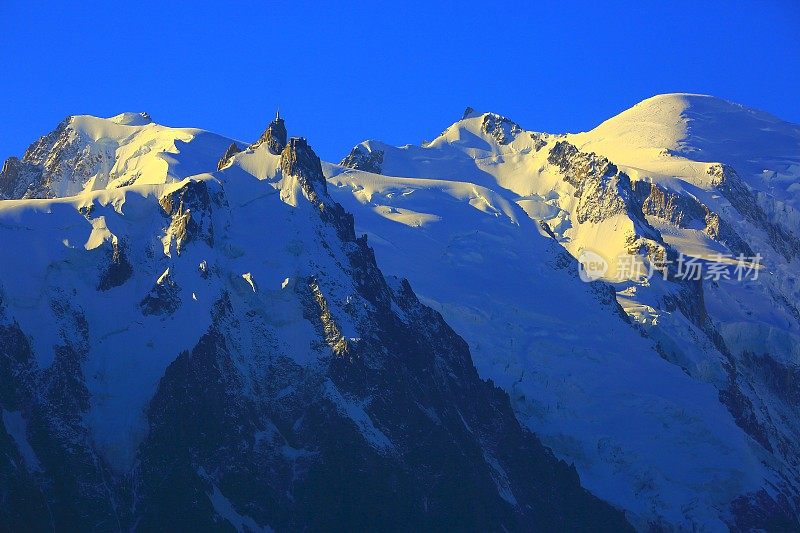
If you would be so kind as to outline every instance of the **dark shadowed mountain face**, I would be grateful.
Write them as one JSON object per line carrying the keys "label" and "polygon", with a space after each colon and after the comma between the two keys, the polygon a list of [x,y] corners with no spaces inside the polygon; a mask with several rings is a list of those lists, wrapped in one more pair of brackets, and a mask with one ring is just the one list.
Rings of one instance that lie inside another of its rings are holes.
{"label": "dark shadowed mountain face", "polygon": [[[5,243],[14,247],[24,265],[6,255],[0,281],[0,526],[10,530],[332,530],[626,530],[624,514],[582,489],[576,470],[558,459],[518,422],[506,393],[478,376],[467,345],[435,311],[421,303],[406,280],[384,277],[365,238],[356,238],[352,216],[329,196],[319,160],[303,139],[290,139],[276,156],[274,142],[227,154],[225,170],[166,185],[136,186],[78,197],[15,205],[1,214]],[[266,174],[254,178],[253,165]]]}

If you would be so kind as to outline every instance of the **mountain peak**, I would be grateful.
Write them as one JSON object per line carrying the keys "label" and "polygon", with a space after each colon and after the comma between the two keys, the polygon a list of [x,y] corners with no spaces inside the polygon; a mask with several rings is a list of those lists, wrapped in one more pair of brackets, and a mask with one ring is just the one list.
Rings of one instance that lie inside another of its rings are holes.
{"label": "mountain peak", "polygon": [[674,174],[678,169],[665,167],[662,163],[673,165],[686,160],[702,163],[723,163],[731,165],[748,174],[756,174],[769,167],[769,161],[793,159],[800,153],[800,127],[782,120],[768,113],[713,96],[687,93],[667,93],[648,98],[602,123],[590,131],[569,136],[571,141],[585,151],[595,151],[621,164],[664,174]]}
{"label": "mountain peak", "polygon": [[473,107],[467,106],[464,111],[462,116],[461,119],[462,120],[470,118],[474,118],[479,116],[483,113],[478,112],[477,113]]}
{"label": "mountain peak", "polygon": [[124,112],[107,119],[117,124],[131,126],[143,126],[152,123],[153,121],[149,113],[145,112]]}
{"label": "mountain peak", "polygon": [[281,169],[285,175],[300,178],[302,186],[310,193],[314,184],[320,185],[323,191],[327,191],[326,182],[321,166],[321,161],[304,137],[292,137],[281,152]]}
{"label": "mountain peak", "polygon": [[278,110],[275,117],[271,122],[256,142],[250,148],[256,148],[262,144],[266,144],[269,152],[275,155],[279,155],[287,145],[287,132],[284,119],[282,119]]}

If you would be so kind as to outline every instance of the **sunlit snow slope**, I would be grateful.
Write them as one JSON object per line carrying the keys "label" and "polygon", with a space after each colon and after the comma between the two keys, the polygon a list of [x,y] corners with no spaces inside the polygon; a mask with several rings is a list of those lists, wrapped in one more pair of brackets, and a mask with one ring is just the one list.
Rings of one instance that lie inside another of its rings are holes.
{"label": "sunlit snow slope", "polygon": [[[464,118],[425,145],[394,147],[373,140],[359,144],[340,165],[327,168],[338,199],[355,214],[358,228],[369,234],[379,260],[391,272],[403,272],[471,345],[479,370],[511,392],[519,418],[538,433],[562,458],[574,463],[594,493],[628,509],[641,527],[656,522],[682,528],[726,528],[735,514],[744,522],[773,514],[795,515],[798,503],[798,362],[800,358],[800,315],[797,311],[798,227],[793,204],[800,150],[798,127],[757,111],[708,96],[664,95],[646,100],[588,133],[564,136],[528,132],[503,116],[466,111]],[[676,259],[681,252],[693,258],[763,254],[764,266],[757,281],[688,282],[677,279],[674,269],[647,282],[621,272],[620,256],[632,255],[645,267],[659,259]],[[607,285],[584,285],[577,279],[575,263],[554,258],[558,248],[579,259],[586,250],[597,253],[610,263],[604,279],[612,283],[629,325],[609,307],[602,309],[586,295],[602,295]]]}
{"label": "sunlit snow slope", "polygon": [[11,158],[6,161],[0,174],[0,198],[33,198],[70,196],[82,192],[138,184],[158,184],[175,182],[186,177],[213,169],[221,154],[232,141],[218,135],[192,128],[171,128],[155,124],[147,113],[124,113],[107,119],[85,116],[69,116],[52,132],[31,145],[21,159]]}

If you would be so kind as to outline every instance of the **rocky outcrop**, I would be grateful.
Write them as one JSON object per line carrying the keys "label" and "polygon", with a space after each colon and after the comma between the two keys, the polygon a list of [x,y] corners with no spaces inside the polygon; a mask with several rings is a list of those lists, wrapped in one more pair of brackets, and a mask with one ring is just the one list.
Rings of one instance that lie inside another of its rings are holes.
{"label": "rocky outcrop", "polygon": [[274,155],[279,155],[283,150],[287,143],[287,132],[284,120],[276,113],[276,118],[271,122],[259,138],[250,148],[256,148],[265,143],[270,153]]}
{"label": "rocky outcrop", "polygon": [[483,116],[482,128],[485,133],[492,136],[500,145],[505,145],[510,143],[523,131],[521,127],[509,119],[492,113],[488,113]]}
{"label": "rocky outcrop", "polygon": [[224,206],[224,197],[218,182],[189,180],[179,188],[163,196],[159,201],[164,212],[171,220],[167,233],[170,243],[170,248],[174,247],[175,251],[179,255],[187,243],[197,239],[201,240],[210,246],[214,244],[215,229],[213,221],[212,206]]}
{"label": "rocky outcrop", "polygon": [[731,166],[716,164],[708,168],[708,173],[712,178],[714,185],[729,202],[733,208],[751,223],[766,233],[769,244],[788,261],[800,255],[800,239],[790,231],[770,220],[759,204],[755,196]]}
{"label": "rocky outcrop", "polygon": [[234,155],[242,151],[240,147],[236,143],[232,143],[227,149],[220,159],[217,166],[217,170],[221,170],[227,166],[228,166]]}
{"label": "rocky outcrop", "polygon": [[65,192],[73,192],[81,189],[85,181],[97,173],[104,164],[108,166],[114,155],[91,143],[72,127],[73,117],[67,117],[54,131],[40,138],[27,149],[21,160],[9,157],[0,173],[0,196],[7,198],[45,198],[64,195]]}
{"label": "rocky outcrop", "polygon": [[180,294],[180,289],[172,278],[167,270],[159,279],[152,289],[148,293],[139,303],[139,307],[144,315],[165,315],[174,313],[181,304]]}
{"label": "rocky outcrop", "polygon": [[547,134],[540,133],[534,132],[530,132],[530,136],[534,143],[534,150],[539,151],[547,145]]}
{"label": "rocky outcrop", "polygon": [[678,194],[653,183],[639,181],[633,184],[633,189],[642,206],[642,213],[669,223],[680,228],[694,228],[702,225],[704,233],[713,239],[725,244],[734,254],[741,254],[748,257],[753,257],[754,253],[750,247],[738,234],[729,223],[696,199],[685,194]]}
{"label": "rocky outcrop", "polygon": [[126,252],[124,244],[114,237],[111,242],[111,248],[107,264],[101,273],[100,279],[98,283],[98,290],[105,291],[124,284],[131,276],[133,272],[133,268],[127,258]]}
{"label": "rocky outcrop", "polygon": [[[335,356],[340,357],[348,357],[349,345],[347,340],[343,335],[331,312],[326,299],[316,279],[312,278],[305,281],[305,288],[301,290],[300,295],[304,300],[305,318],[314,324],[319,333]],[[297,284],[298,288],[303,286]]]}
{"label": "rocky outcrop", "polygon": [[35,188],[35,184],[37,180],[41,179],[41,171],[36,166],[15,157],[9,157],[4,163],[0,172],[0,199],[16,199],[24,197],[30,188]]}
{"label": "rocky outcrop", "polygon": [[[5,496],[0,507],[0,526],[7,530],[17,523],[24,530],[81,529],[90,524],[103,530],[118,530],[126,510],[116,508],[112,493],[119,488],[108,477],[107,466],[98,458],[82,418],[88,407],[89,398],[81,365],[88,346],[88,326],[80,311],[72,308],[66,298],[52,301],[56,316],[63,326],[62,337],[53,349],[53,360],[49,367],[39,367],[28,338],[13,320],[0,314],[0,407],[4,420],[12,421],[16,427],[12,430],[7,426],[0,433],[0,449],[6,449],[0,460],[0,492]],[[9,431],[15,434],[9,442]]]}
{"label": "rocky outcrop", "polygon": [[[367,250],[357,244],[350,252],[350,268],[372,278],[358,284],[357,304],[349,316],[337,318],[323,293],[332,287],[317,280],[297,284],[310,320],[320,326],[320,350],[329,354],[318,367],[300,367],[288,359],[261,354],[272,363],[265,369],[241,369],[242,354],[229,339],[226,331],[247,326],[235,317],[233,296],[225,294],[216,305],[213,325],[192,350],[181,354],[165,373],[149,409],[150,432],[142,448],[140,497],[135,514],[145,530],[169,517],[175,525],[202,529],[221,527],[225,519],[217,514],[209,495],[227,502],[243,520],[279,530],[318,529],[366,530],[390,525],[421,529],[459,528],[523,530],[528,528],[563,529],[590,527],[600,530],[627,529],[623,516],[580,489],[574,469],[558,461],[516,422],[506,394],[478,378],[465,343],[435,313],[421,304],[405,280],[387,284]],[[355,321],[359,336],[356,342],[344,341],[339,320]],[[247,392],[252,373],[271,376],[257,395]]]}
{"label": "rocky outcrop", "polygon": [[313,151],[304,138],[291,138],[281,153],[280,167],[284,175],[297,178],[300,185],[308,198],[314,203],[314,196],[327,194],[327,182],[323,174],[320,159]]}
{"label": "rocky outcrop", "polygon": [[379,174],[382,172],[382,167],[385,153],[381,150],[372,150],[363,145],[357,145],[351,151],[340,163],[341,166],[357,170]]}
{"label": "rocky outcrop", "polygon": [[559,169],[565,181],[575,188],[574,196],[578,198],[578,204],[575,211],[578,223],[599,223],[614,216],[625,214],[634,222],[637,237],[642,237],[662,243],[661,236],[644,218],[640,199],[634,194],[630,178],[608,159],[593,153],[583,152],[573,145],[565,141],[557,141],[550,150],[547,161]]}

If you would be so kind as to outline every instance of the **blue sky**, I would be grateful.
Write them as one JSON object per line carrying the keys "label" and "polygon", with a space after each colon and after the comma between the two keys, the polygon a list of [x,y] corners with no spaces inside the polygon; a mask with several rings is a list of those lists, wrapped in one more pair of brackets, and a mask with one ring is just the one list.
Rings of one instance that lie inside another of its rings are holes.
{"label": "blue sky", "polygon": [[78,6],[0,0],[0,158],[17,154],[69,114],[113,115],[123,111],[148,111],[158,123],[176,126],[196,126],[243,140],[254,140],[280,106],[291,135],[305,135],[324,159],[339,160],[359,141],[372,137],[396,144],[416,143],[433,137],[459,117],[466,105],[505,114],[528,129],[553,132],[584,130],[649,96],[664,92],[695,92],[713,94],[770,112],[800,124],[800,2],[789,0],[754,2],[613,2],[577,1],[506,3],[467,1],[386,4],[375,2],[362,4],[230,2],[83,2]]}

